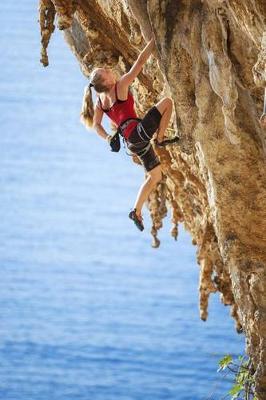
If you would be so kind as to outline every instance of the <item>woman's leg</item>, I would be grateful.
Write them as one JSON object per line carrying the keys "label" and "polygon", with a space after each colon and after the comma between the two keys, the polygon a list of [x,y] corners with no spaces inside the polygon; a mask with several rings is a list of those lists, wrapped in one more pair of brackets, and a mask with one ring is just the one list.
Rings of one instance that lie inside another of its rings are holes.
{"label": "woman's leg", "polygon": [[164,135],[169,123],[172,114],[173,106],[173,102],[171,98],[167,97],[165,98],[164,98],[159,102],[155,105],[161,114],[162,116],[158,129],[157,133],[155,134],[158,141],[158,142],[162,142],[164,138]]}
{"label": "woman's leg", "polygon": [[144,203],[147,199],[150,193],[162,178],[161,165],[158,165],[150,171],[148,172],[148,176],[140,188],[134,205],[134,208],[136,208],[136,213],[138,217],[141,217],[141,213],[142,207]]}
{"label": "woman's leg", "polygon": [[[170,98],[164,98],[153,107],[144,117],[141,122],[141,137],[139,137],[138,130],[134,131],[129,140],[130,144],[129,149],[134,152],[134,142],[140,142],[146,138],[151,139],[155,132],[159,130],[161,141],[163,140],[163,136],[171,118],[173,103]],[[148,174],[148,176],[140,187],[133,209],[135,207],[137,216],[141,219],[141,212],[143,204],[147,199],[150,193],[162,178],[161,166],[159,160],[154,152],[152,145],[150,149],[145,155],[140,157],[145,168]],[[155,106],[158,109],[154,111]],[[153,115],[155,119],[151,119]]]}

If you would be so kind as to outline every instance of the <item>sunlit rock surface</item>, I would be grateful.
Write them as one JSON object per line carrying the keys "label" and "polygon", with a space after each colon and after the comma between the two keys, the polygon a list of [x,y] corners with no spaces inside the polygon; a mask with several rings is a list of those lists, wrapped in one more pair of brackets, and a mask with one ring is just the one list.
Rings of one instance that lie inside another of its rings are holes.
{"label": "sunlit rock surface", "polygon": [[[162,163],[164,178],[150,197],[148,205],[153,222],[152,232],[154,248],[160,244],[157,234],[168,211],[172,214],[173,227],[171,235],[178,239],[178,224],[182,222],[191,235],[193,244],[197,246],[197,259],[200,269],[199,291],[200,315],[204,321],[208,315],[208,300],[210,293],[219,291],[222,303],[231,306],[231,313],[236,322],[236,330],[243,331],[247,339],[247,352],[251,357],[256,380],[256,389],[260,400],[266,400],[266,182],[265,171],[266,149],[266,132],[259,126],[259,117],[262,112],[264,88],[266,84],[266,0],[204,0],[200,1],[156,0],[41,0],[39,4],[42,48],[41,59],[43,65],[48,66],[47,46],[55,25],[64,32],[64,37],[86,76],[97,66],[112,66],[119,76],[129,70],[153,31],[156,41],[156,49],[131,87],[135,97],[138,115],[142,117],[150,107],[164,96],[171,96],[175,103],[175,111],[170,126],[184,138],[180,146],[174,145],[161,149],[155,148]],[[167,131],[170,137],[173,131]]]}

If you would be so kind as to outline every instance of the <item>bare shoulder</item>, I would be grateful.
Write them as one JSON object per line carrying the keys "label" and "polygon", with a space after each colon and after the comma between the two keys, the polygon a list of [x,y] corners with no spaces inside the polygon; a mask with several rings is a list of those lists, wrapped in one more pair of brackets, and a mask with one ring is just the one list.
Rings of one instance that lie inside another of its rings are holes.
{"label": "bare shoulder", "polygon": [[123,78],[123,76],[117,80],[117,90],[118,98],[121,100],[126,100],[128,96],[129,85],[128,84]]}

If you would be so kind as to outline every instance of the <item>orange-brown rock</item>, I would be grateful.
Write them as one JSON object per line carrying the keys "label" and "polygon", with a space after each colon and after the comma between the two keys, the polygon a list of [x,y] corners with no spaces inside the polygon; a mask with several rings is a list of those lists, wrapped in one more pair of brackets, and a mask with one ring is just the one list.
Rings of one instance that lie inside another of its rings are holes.
{"label": "orange-brown rock", "polygon": [[197,246],[197,259],[200,269],[200,315],[203,320],[207,318],[208,298],[211,293],[220,292],[221,302],[231,307],[231,315],[235,319],[237,332],[243,331],[246,337],[246,351],[250,355],[255,373],[257,395],[259,400],[266,400],[266,176],[265,171],[266,149],[266,133],[258,123],[263,106],[263,96],[266,83],[266,0],[120,0],[106,0],[50,1],[41,0],[41,25],[43,48],[43,63],[48,64],[45,51],[52,31],[55,10],[64,30],[64,36],[86,76],[97,66],[112,66],[118,74],[124,74],[129,69],[152,32],[156,42],[156,49],[131,87],[137,103],[137,112],[140,117],[163,96],[171,96],[175,104],[175,111],[170,125],[183,139],[182,144],[169,146],[164,149],[155,148],[161,160],[164,176],[157,188],[150,196],[148,204],[152,219],[153,247],[159,247],[157,232],[162,226],[163,219],[169,209],[173,225],[171,235],[177,240],[179,222],[191,233],[193,244]]}

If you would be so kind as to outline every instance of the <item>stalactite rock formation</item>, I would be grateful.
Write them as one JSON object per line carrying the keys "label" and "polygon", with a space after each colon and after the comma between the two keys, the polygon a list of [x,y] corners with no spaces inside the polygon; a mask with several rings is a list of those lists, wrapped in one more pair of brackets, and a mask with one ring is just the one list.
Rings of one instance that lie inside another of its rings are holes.
{"label": "stalactite rock formation", "polygon": [[246,351],[250,355],[255,373],[256,389],[259,400],[266,399],[266,184],[265,170],[266,150],[266,133],[258,122],[263,106],[263,95],[266,84],[266,6],[265,0],[90,0],[40,0],[40,19],[42,43],[42,63],[48,65],[47,48],[56,17],[58,29],[63,29],[65,39],[77,59],[84,74],[88,77],[93,68],[100,66],[112,66],[119,76],[128,70],[152,33],[155,37],[156,49],[133,84],[132,89],[136,102],[138,115],[142,117],[162,96],[172,96],[175,106],[171,126],[183,138],[183,144],[155,149],[161,160],[164,178],[150,196],[148,204],[152,220],[153,247],[158,247],[160,243],[156,233],[162,226],[164,217],[170,212],[173,225],[171,234],[176,241],[178,234],[178,224],[182,222],[191,235],[193,244],[197,246],[197,261],[200,267],[199,298],[201,319],[206,320],[208,315],[208,298],[211,293],[219,292],[222,304],[231,306],[231,315],[235,319],[237,331],[244,332],[246,339]]}

